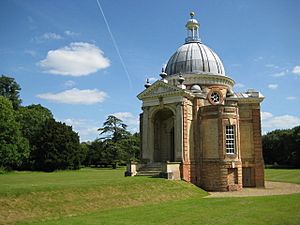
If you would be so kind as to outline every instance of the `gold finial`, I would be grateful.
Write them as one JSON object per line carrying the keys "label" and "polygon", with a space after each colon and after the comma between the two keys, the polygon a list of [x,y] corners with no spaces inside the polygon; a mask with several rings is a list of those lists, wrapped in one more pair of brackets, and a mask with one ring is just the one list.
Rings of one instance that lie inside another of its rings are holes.
{"label": "gold finial", "polygon": [[194,12],[190,12],[190,13],[191,18],[192,20],[195,15],[195,13]]}

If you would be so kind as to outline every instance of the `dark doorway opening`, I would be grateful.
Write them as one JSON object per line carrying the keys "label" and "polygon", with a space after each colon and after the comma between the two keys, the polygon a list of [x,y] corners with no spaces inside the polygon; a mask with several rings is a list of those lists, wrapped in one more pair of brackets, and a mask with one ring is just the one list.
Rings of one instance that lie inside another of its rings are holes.
{"label": "dark doorway opening", "polygon": [[253,187],[255,186],[254,181],[254,175],[253,168],[249,167],[243,167],[242,169],[243,183],[243,187]]}
{"label": "dark doorway opening", "polygon": [[154,161],[156,162],[175,161],[175,147],[174,140],[175,142],[174,133],[174,115],[172,111],[168,109],[162,109],[157,112],[154,117]]}

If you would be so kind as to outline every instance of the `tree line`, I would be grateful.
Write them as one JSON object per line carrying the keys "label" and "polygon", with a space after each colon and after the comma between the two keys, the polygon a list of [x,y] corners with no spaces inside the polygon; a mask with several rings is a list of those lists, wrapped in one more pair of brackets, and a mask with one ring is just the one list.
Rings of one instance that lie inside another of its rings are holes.
{"label": "tree line", "polygon": [[132,134],[126,130],[128,126],[119,119],[111,114],[104,123],[102,128],[99,128],[100,134],[104,136],[90,143],[82,143],[82,146],[84,146],[88,152],[85,161],[82,163],[87,166],[89,165],[106,167],[110,165],[114,168],[116,168],[117,164],[124,164],[130,160],[138,160],[140,153],[140,137],[138,133]]}
{"label": "tree line", "polygon": [[[50,110],[39,104],[34,104],[27,106],[22,106],[22,101],[19,96],[21,88],[14,78],[2,75],[0,78],[0,170],[26,170],[49,171],[69,169],[78,169],[82,166],[111,167],[116,168],[118,164],[123,164],[130,160],[138,160],[140,153],[140,138],[138,133],[132,134],[127,131],[127,125],[123,121],[112,115],[108,116],[102,127],[98,129],[99,133],[102,136],[93,141],[80,143],[78,134],[69,126],[64,123],[55,120]],[[265,164],[274,165],[280,165],[296,167],[300,167],[300,125],[291,129],[279,130],[275,130],[264,135],[262,139],[263,145],[263,153]]]}
{"label": "tree line", "polygon": [[48,171],[71,169],[78,169],[82,166],[112,166],[114,169],[119,164],[125,163],[127,161],[137,159],[139,155],[139,133],[132,134],[127,131],[127,125],[121,120],[114,116],[109,116],[99,131],[102,137],[90,142],[80,143],[78,134],[69,126],[64,123],[55,120],[50,110],[39,104],[34,104],[27,106],[22,106],[22,101],[20,97],[21,88],[14,78],[2,75],[0,78],[0,171],[7,170],[25,170]]}
{"label": "tree line", "polygon": [[263,147],[263,153],[265,164],[279,166],[300,167],[300,126],[297,126],[291,129],[275,130],[264,135],[262,139]]}

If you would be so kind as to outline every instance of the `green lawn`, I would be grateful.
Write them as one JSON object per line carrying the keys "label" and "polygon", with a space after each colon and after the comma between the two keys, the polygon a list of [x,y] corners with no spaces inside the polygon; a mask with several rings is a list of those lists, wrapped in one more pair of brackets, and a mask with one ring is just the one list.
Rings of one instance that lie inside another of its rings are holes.
{"label": "green lawn", "polygon": [[296,195],[282,196],[273,197],[220,198],[218,199],[214,198],[206,199],[197,198],[185,200],[168,202],[157,204],[146,204],[139,207],[132,207],[120,209],[114,209],[103,211],[99,211],[79,216],[59,218],[54,220],[33,223],[29,222],[19,224],[31,224],[35,225],[39,224],[54,225],[75,225],[118,224],[122,225],[137,224],[176,224],[180,225],[184,224],[219,225],[231,225],[240,224],[244,225],[251,224],[260,225],[264,224],[281,225],[299,225],[300,217],[300,194]]}
{"label": "green lawn", "polygon": [[265,171],[265,175],[267,180],[272,181],[286,182],[300,184],[300,169],[266,169]]}
{"label": "green lawn", "polygon": [[[281,196],[249,197],[241,198],[203,198],[207,193],[191,184],[181,181],[169,181],[164,179],[143,177],[123,177],[124,169],[113,170],[109,169],[83,169],[79,171],[70,171],[49,173],[29,172],[17,172],[0,175],[0,224],[76,224],[80,225],[103,224],[296,224],[300,224],[300,194]],[[266,177],[269,180],[300,183],[300,170],[288,170],[266,169]]]}
{"label": "green lawn", "polygon": [[107,210],[117,208],[123,208],[170,201],[205,196],[207,193],[189,183],[178,181],[169,181],[165,179],[154,179],[147,177],[124,177],[124,169],[113,170],[111,169],[83,169],[79,171],[70,171],[49,173],[31,172],[17,172],[0,175],[0,224],[7,223],[13,223],[20,221],[32,220],[46,218],[53,218],[85,214],[90,212]]}

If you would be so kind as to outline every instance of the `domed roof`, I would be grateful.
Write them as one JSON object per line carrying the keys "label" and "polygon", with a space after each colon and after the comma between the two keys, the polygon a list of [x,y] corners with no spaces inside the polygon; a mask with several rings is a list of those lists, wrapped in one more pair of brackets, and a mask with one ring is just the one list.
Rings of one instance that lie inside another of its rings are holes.
{"label": "domed roof", "polygon": [[172,75],[181,73],[184,74],[204,74],[225,75],[223,64],[218,56],[215,52],[205,45],[199,42],[189,42],[191,43],[186,43],[177,49],[177,51],[172,55],[167,64],[165,71],[168,75]]}
{"label": "domed roof", "polygon": [[195,14],[193,12],[190,14],[191,18],[187,21],[186,27],[188,32],[188,36],[185,40],[185,44],[178,48],[176,52],[172,55],[167,64],[165,71],[169,76],[180,73],[185,74],[200,74],[225,75],[224,67],[220,59],[216,53],[200,41],[198,33],[199,24],[198,21],[193,18]]}

